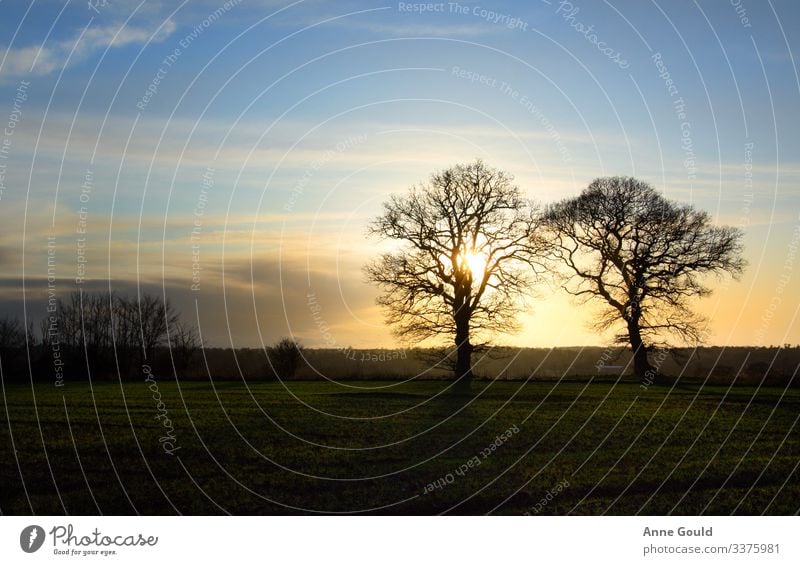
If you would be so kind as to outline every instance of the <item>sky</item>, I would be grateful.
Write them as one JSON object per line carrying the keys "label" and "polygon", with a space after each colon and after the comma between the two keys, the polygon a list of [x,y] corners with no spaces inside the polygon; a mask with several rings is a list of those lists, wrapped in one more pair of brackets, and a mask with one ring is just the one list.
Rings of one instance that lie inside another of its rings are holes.
{"label": "sky", "polygon": [[[375,301],[378,291],[366,283],[360,269],[382,245],[366,236],[366,228],[389,196],[426,181],[433,172],[478,158],[513,175],[523,194],[544,204],[578,194],[594,177],[631,174],[652,184],[666,196],[708,211],[716,223],[742,227],[748,268],[740,280],[710,280],[715,292],[695,305],[709,320],[710,345],[800,344],[797,295],[800,288],[800,85],[796,63],[800,38],[800,5],[792,1],[556,1],[432,3],[246,0],[177,2],[104,0],[13,2],[0,2],[0,242],[0,310],[35,323],[46,313],[47,295],[63,297],[76,290],[164,294],[199,328],[207,345],[257,348],[291,334],[310,347],[397,347]],[[607,344],[612,335],[590,329],[597,309],[578,305],[546,278],[533,289],[521,314],[522,331],[496,338],[497,343],[538,347]]]}

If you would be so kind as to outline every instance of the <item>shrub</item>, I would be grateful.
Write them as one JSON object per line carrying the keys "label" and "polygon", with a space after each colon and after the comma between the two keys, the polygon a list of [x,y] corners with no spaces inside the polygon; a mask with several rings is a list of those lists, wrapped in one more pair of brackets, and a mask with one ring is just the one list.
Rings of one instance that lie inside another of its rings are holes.
{"label": "shrub", "polygon": [[293,338],[285,337],[268,349],[269,373],[278,378],[292,378],[296,373],[302,362],[303,356],[303,348],[301,344]]}

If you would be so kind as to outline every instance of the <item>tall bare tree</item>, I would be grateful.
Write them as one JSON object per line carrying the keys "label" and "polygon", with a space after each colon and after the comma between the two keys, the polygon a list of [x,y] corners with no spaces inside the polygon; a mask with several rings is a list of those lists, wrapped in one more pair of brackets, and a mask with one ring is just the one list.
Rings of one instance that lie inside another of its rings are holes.
{"label": "tall bare tree", "polygon": [[545,247],[539,233],[540,215],[537,206],[523,197],[508,173],[489,167],[479,160],[466,165],[458,165],[432,175],[428,183],[411,188],[405,196],[394,196],[384,204],[383,213],[368,227],[370,236],[399,242],[398,250],[385,253],[364,267],[367,279],[381,288],[382,294],[378,299],[395,334],[406,341],[419,342],[440,338],[453,339],[456,352],[455,376],[467,383],[472,376],[471,356],[477,344],[473,342],[474,337],[516,330],[521,300],[535,277],[535,266]]}
{"label": "tall bare tree", "polygon": [[648,350],[654,346],[665,345],[670,336],[685,342],[700,342],[704,335],[705,320],[691,310],[690,300],[711,294],[711,290],[705,283],[706,276],[729,274],[738,278],[746,265],[742,258],[741,229],[712,225],[709,215],[691,206],[668,200],[646,183],[630,177],[610,177],[595,179],[578,197],[564,200],[548,207],[545,217],[553,235],[552,252],[564,268],[564,288],[573,295],[604,303],[605,309],[597,321],[598,330],[621,324],[624,331],[616,337],[618,341],[629,344],[633,352],[635,373],[638,379],[655,380],[658,371],[649,364]]}

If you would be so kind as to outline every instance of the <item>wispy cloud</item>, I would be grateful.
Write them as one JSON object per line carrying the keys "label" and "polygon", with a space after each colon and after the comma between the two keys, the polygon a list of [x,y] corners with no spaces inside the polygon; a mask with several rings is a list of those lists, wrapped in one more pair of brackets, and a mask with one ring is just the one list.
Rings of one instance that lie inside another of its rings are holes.
{"label": "wispy cloud", "polygon": [[417,36],[428,37],[473,37],[490,34],[497,31],[490,26],[480,24],[464,25],[449,25],[418,23],[407,23],[403,24],[393,23],[388,24],[376,22],[353,20],[343,20],[335,22],[340,26],[364,31],[383,36],[400,37],[413,37]]}
{"label": "wispy cloud", "polygon": [[[413,16],[417,21],[392,19],[379,21],[374,19],[390,14],[395,15],[394,6],[383,6],[364,11],[358,11],[355,5],[349,7],[353,12],[346,17],[330,12],[323,12],[324,2],[313,10],[284,13],[273,22],[285,26],[312,26],[325,22],[325,26],[333,26],[349,30],[363,32],[384,37],[472,37],[489,35],[503,30],[502,26],[486,25],[486,22],[478,21],[471,23],[455,23],[441,20],[423,21],[418,17]],[[342,8],[342,3],[337,3],[337,8]]]}
{"label": "wispy cloud", "polygon": [[27,74],[42,76],[50,74],[61,69],[66,65],[82,61],[98,51],[109,48],[118,48],[134,44],[142,44],[148,41],[157,42],[163,41],[175,31],[177,25],[171,20],[167,19],[156,25],[150,27],[134,26],[119,24],[91,27],[78,32],[71,38],[52,42],[48,44],[19,47],[0,47],[0,80],[14,79]]}

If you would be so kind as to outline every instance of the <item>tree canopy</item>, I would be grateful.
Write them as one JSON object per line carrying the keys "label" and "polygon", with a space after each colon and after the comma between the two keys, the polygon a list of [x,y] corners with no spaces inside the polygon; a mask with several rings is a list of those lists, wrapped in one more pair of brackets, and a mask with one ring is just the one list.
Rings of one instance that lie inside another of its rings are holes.
{"label": "tree canopy", "polygon": [[704,337],[706,321],[692,310],[691,299],[711,294],[706,276],[729,274],[737,278],[746,266],[742,257],[741,230],[733,227],[712,225],[710,215],[691,206],[666,199],[647,183],[631,177],[607,177],[594,180],[579,196],[561,201],[546,208],[546,218],[552,237],[552,255],[562,267],[563,286],[570,294],[602,303],[605,307],[596,323],[599,330],[621,325],[623,330],[616,338],[630,344],[634,351],[637,376],[644,376],[651,369],[645,352],[654,345],[666,345],[671,337],[684,342],[700,342]]}
{"label": "tree canopy", "polygon": [[370,236],[398,242],[398,249],[383,254],[365,267],[366,278],[381,288],[382,294],[378,299],[395,334],[408,341],[419,342],[440,337],[453,338],[457,353],[456,374],[460,377],[471,377],[470,355],[475,347],[474,336],[486,339],[493,333],[515,331],[520,304],[535,278],[535,269],[546,246],[541,237],[541,217],[538,206],[523,197],[510,175],[478,161],[464,165],[458,165],[432,175],[428,184],[412,187],[404,196],[392,196],[383,206],[383,212],[369,227]]}

